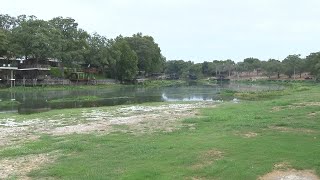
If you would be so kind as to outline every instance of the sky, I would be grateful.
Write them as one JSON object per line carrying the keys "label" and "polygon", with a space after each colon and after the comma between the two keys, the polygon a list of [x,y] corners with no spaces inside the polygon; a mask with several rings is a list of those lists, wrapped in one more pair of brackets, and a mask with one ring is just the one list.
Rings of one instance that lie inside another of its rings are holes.
{"label": "sky", "polygon": [[152,36],[159,45],[164,56],[169,60],[190,60],[196,62],[231,59],[237,62],[249,57],[254,57],[264,61],[272,58],[281,60],[290,54],[300,54],[305,56],[311,53],[320,51],[319,41],[320,37],[319,9],[320,5],[320,0],[53,0],[0,0],[1,7],[0,14],[8,14],[12,16],[17,16],[23,14],[36,16],[40,19],[48,20],[58,16],[74,18],[79,23],[79,27],[90,33],[96,32],[108,38],[114,38],[119,35],[130,36],[138,32]]}

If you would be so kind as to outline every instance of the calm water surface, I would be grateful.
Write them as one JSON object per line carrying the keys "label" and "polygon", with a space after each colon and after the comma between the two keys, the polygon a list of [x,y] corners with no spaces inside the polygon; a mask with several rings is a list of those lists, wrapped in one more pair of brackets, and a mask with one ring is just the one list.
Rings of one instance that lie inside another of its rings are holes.
{"label": "calm water surface", "polygon": [[52,109],[77,108],[84,107],[111,106],[125,104],[135,104],[147,102],[179,101],[219,101],[223,100],[225,101],[232,100],[234,97],[228,97],[222,98],[219,93],[223,90],[250,91],[279,90],[283,88],[276,85],[254,85],[231,83],[230,84],[204,85],[197,85],[195,84],[187,86],[151,88],[147,88],[128,86],[114,88],[82,90],[63,90],[41,91],[13,92],[0,92],[0,104],[5,102],[16,101],[20,103],[7,103],[6,106],[0,106],[0,113],[14,112],[23,113],[31,113],[45,111]]}

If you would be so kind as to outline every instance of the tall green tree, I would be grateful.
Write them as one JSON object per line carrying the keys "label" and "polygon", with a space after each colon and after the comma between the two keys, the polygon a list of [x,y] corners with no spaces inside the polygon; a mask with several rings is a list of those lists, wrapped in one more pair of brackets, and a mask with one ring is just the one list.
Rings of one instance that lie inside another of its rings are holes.
{"label": "tall green tree", "polygon": [[18,55],[26,56],[25,57],[26,59],[30,57],[38,59],[43,59],[47,58],[52,57],[54,50],[52,46],[51,47],[51,42],[54,41],[54,37],[52,37],[53,32],[52,31],[47,21],[41,20],[29,20],[23,22],[12,30],[12,41],[11,43],[15,44],[15,48]]}
{"label": "tall green tree", "polygon": [[284,72],[290,79],[293,75],[295,79],[295,77],[296,73],[300,71],[303,67],[301,61],[303,60],[299,57],[302,55],[298,54],[293,54],[295,55],[290,55],[285,58],[282,62],[284,66]]}
{"label": "tall green tree", "polygon": [[199,78],[203,77],[202,68],[202,63],[195,63],[197,64],[192,64],[189,68],[189,77],[191,77],[191,76],[195,78]]}
{"label": "tall green tree", "polygon": [[88,41],[88,50],[86,54],[84,55],[84,59],[85,63],[90,64],[92,64],[100,67],[100,69],[104,72],[106,68],[110,67],[109,66],[108,51],[108,42],[107,38],[96,33],[93,33],[95,34],[89,36]]}
{"label": "tall green tree", "polygon": [[306,65],[308,72],[309,70],[311,74],[314,75],[317,81],[320,81],[320,52],[315,52],[317,53],[312,53],[306,57]]}
{"label": "tall green tree", "polygon": [[214,75],[217,76],[223,73],[224,70],[223,61],[218,60],[214,60],[213,62],[213,66],[215,71]]}
{"label": "tall green tree", "polygon": [[247,71],[247,68],[245,63],[243,62],[238,62],[235,66],[235,70],[238,76],[239,76],[239,74]]}
{"label": "tall green tree", "polygon": [[131,49],[136,52],[136,53],[138,57],[138,67],[139,71],[144,71],[146,75],[149,74],[163,71],[164,67],[165,60],[161,54],[161,50],[157,43],[156,44],[152,36],[143,36],[142,33],[138,33],[136,34],[135,34],[131,37],[126,37],[125,39],[129,44]]}
{"label": "tall green tree", "polygon": [[205,76],[209,76],[209,62],[205,61],[202,63],[202,72]]}
{"label": "tall green tree", "polygon": [[9,44],[8,38],[4,30],[0,29],[0,57],[5,55],[7,54],[7,50],[8,42]]}
{"label": "tall green tree", "polygon": [[190,62],[186,62],[182,60],[171,60],[166,62],[166,68],[165,72],[168,74],[175,74],[179,77],[185,77],[189,72],[190,66],[194,64],[189,61]]}
{"label": "tall green tree", "polygon": [[244,66],[246,70],[249,74],[253,71],[255,70],[257,73],[258,76],[259,72],[259,71],[261,67],[261,61],[257,58],[249,57],[251,58],[248,58],[244,59],[243,64],[244,62]]}
{"label": "tall green tree", "polygon": [[131,80],[135,78],[137,74],[138,69],[137,64],[138,66],[138,58],[136,54],[130,47],[126,40],[125,40],[121,37],[117,37],[111,48],[111,55],[115,61],[114,69],[115,75],[118,80],[122,82],[126,80]]}
{"label": "tall green tree", "polygon": [[215,72],[215,68],[213,62],[209,62],[205,61],[202,63],[202,73],[203,75],[208,77],[212,76]]}
{"label": "tall green tree", "polygon": [[272,77],[270,76],[277,75],[277,78],[280,78],[280,74],[282,70],[282,63],[278,60],[273,59],[269,59],[269,60],[265,62],[261,62],[262,64],[262,68],[266,73],[266,75],[270,78]]}
{"label": "tall green tree", "polygon": [[233,69],[234,71],[235,66],[235,62],[229,59],[225,61],[224,64],[225,69],[228,73],[228,76],[231,76]]}
{"label": "tall green tree", "polygon": [[14,27],[16,27],[17,23],[16,23],[17,21],[15,17],[12,17],[7,14],[0,14],[0,56],[10,58],[13,56],[15,49],[12,49],[11,36],[12,38],[12,32],[11,32]]}
{"label": "tall green tree", "polygon": [[78,23],[76,23],[74,19],[70,18],[56,17],[49,21],[50,24],[58,30],[59,30],[59,33],[56,39],[54,40],[55,52],[54,56],[61,60],[65,66],[75,66],[84,62],[84,57],[88,52],[88,42],[89,34],[85,31],[81,29],[78,29]]}
{"label": "tall green tree", "polygon": [[15,26],[16,28],[17,23],[17,19],[14,17],[12,17],[7,14],[0,14],[0,29],[6,30],[10,30],[14,28]]}

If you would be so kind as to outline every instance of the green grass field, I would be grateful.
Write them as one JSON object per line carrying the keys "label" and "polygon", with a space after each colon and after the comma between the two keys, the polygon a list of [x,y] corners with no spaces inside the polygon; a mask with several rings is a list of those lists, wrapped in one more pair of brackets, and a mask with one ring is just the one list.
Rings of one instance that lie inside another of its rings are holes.
{"label": "green grass field", "polygon": [[0,151],[0,158],[17,157],[33,154],[56,153],[60,154],[57,159],[28,174],[31,178],[38,179],[52,178],[57,179],[199,179],[254,180],[274,170],[276,164],[286,164],[290,168],[300,170],[309,169],[320,175],[320,86],[315,85],[296,86],[283,91],[278,94],[261,92],[257,93],[237,94],[245,99],[239,103],[225,103],[213,108],[202,109],[199,117],[182,120],[184,124],[194,124],[194,130],[186,127],[172,132],[137,135],[119,132],[106,135],[84,134],[80,135],[76,134],[64,136],[56,136],[44,135],[38,140],[15,147],[10,147]]}

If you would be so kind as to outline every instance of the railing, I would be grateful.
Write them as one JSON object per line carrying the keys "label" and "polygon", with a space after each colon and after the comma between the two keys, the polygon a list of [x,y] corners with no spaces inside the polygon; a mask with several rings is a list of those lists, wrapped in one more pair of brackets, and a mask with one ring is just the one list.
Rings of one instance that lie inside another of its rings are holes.
{"label": "railing", "polygon": [[104,85],[105,84],[113,84],[117,82],[116,80],[112,79],[103,79],[101,80],[90,80],[95,83],[94,84]]}
{"label": "railing", "polygon": [[18,68],[21,69],[29,69],[33,68],[38,69],[44,68],[49,69],[50,67],[50,65],[35,64],[30,64],[32,65],[26,64],[19,64]]}

